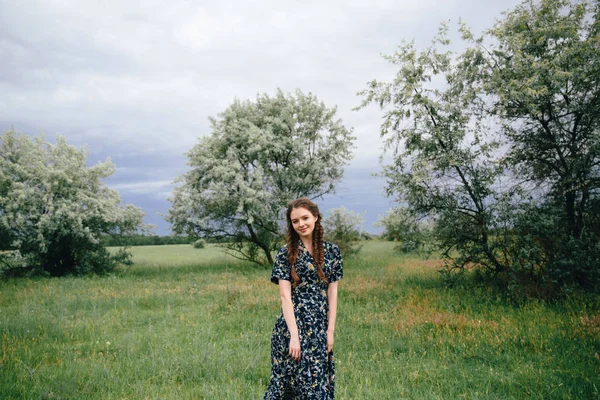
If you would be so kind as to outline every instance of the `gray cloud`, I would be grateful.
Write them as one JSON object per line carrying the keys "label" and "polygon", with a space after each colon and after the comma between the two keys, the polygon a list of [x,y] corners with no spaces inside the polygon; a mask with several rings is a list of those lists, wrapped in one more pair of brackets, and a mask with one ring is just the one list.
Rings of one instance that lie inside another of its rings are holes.
{"label": "gray cloud", "polygon": [[188,2],[183,0],[134,2],[130,1],[0,0],[0,125],[33,134],[44,132],[49,140],[62,133],[70,144],[90,146],[90,162],[103,161],[109,155],[117,165],[117,173],[107,182],[121,192],[124,200],[141,205],[163,233],[166,225],[155,213],[167,211],[169,203],[165,200],[172,186],[167,183],[186,170],[184,153],[209,131],[208,116],[216,116],[236,98],[254,98],[258,92],[274,93],[278,86],[288,93],[298,88],[306,92],[311,91],[329,106],[338,105],[338,115],[357,135],[356,153],[336,196],[327,197],[325,205],[343,204],[354,211],[367,211],[368,225],[390,205],[383,196],[383,181],[369,175],[380,170],[378,159],[383,145],[379,137],[380,112],[372,106],[357,113],[351,110],[361,102],[356,95],[372,78],[391,79],[395,69],[381,58],[380,53],[392,53],[403,39],[414,40],[419,47],[427,45],[437,30],[440,21],[462,17],[477,31],[489,27],[502,11],[517,1],[433,0],[409,1],[387,0],[372,2],[353,0],[286,2],[268,0],[251,2],[239,1]]}

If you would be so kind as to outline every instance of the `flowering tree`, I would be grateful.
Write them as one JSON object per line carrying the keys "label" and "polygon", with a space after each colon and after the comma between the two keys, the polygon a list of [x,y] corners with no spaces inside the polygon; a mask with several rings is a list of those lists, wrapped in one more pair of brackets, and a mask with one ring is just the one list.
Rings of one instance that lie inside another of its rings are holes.
{"label": "flowering tree", "polygon": [[458,270],[471,266],[509,287],[525,286],[550,292],[570,284],[600,288],[600,219],[596,210],[600,205],[600,58],[599,44],[600,22],[600,1],[527,0],[509,12],[481,37],[476,38],[465,26],[461,26],[461,33],[468,46],[460,55],[450,51],[445,25],[429,48],[418,52],[412,43],[404,43],[388,60],[399,67],[397,74],[390,82],[372,81],[364,92],[364,105],[374,102],[386,110],[381,130],[395,161],[384,168],[388,180],[388,191],[415,217],[427,216],[434,221],[436,238],[451,269]]}
{"label": "flowering tree", "polygon": [[336,108],[328,108],[311,94],[305,94],[298,90],[295,94],[284,94],[280,89],[275,96],[259,95],[255,101],[235,101],[217,118],[211,119],[212,134],[203,138],[188,154],[191,170],[180,177],[171,199],[172,207],[167,218],[172,224],[174,232],[222,240],[229,253],[238,258],[259,263],[273,263],[271,252],[278,245],[281,232],[282,211],[290,200],[300,197],[318,198],[334,191],[335,185],[342,177],[343,167],[351,157],[352,135],[335,116]]}
{"label": "flowering tree", "polygon": [[0,263],[3,269],[12,273],[25,270],[41,271],[54,276],[71,274],[100,273],[110,271],[120,261],[127,260],[125,252],[111,256],[99,241],[101,234],[131,233],[146,229],[143,223],[143,212],[133,205],[121,206],[118,193],[102,184],[101,179],[109,177],[116,169],[110,160],[90,167],[86,165],[87,151],[68,145],[63,138],[59,138],[54,146],[40,137],[32,138],[11,130],[0,136]]}

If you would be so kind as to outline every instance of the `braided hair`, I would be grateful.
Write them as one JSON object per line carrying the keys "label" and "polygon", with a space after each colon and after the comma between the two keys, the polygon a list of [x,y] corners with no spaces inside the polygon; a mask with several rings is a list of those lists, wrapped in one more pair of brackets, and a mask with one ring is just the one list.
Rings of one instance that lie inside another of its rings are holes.
{"label": "braided hair", "polygon": [[289,203],[286,211],[287,229],[287,239],[288,261],[292,268],[291,273],[294,287],[300,284],[300,279],[296,272],[295,267],[299,251],[299,235],[295,230],[291,221],[291,213],[293,209],[304,208],[317,218],[314,228],[312,238],[312,245],[313,257],[315,261],[319,278],[322,282],[329,283],[323,271],[324,257],[323,232],[324,232],[321,222],[322,217],[320,213],[317,205],[307,198],[299,198]]}

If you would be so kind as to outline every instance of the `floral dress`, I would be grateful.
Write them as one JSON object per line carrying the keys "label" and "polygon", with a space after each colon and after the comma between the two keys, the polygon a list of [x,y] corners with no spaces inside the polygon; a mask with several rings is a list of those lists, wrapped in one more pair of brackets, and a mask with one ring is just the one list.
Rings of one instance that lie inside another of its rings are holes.
{"label": "floral dress", "polygon": [[[272,333],[271,348],[272,372],[264,400],[287,399],[334,399],[334,367],[333,352],[327,352],[328,305],[327,292],[327,284],[319,280],[315,260],[300,241],[299,252],[295,268],[301,282],[298,286],[292,289],[292,301],[300,340],[301,358],[296,362],[289,354],[290,334],[283,313],[278,317]],[[324,262],[323,271],[329,282],[337,281],[343,277],[343,264],[339,248],[332,243],[324,242]],[[279,279],[292,281],[291,268],[287,258],[287,247],[283,246],[279,251],[274,262],[271,279],[273,283],[278,284]]]}

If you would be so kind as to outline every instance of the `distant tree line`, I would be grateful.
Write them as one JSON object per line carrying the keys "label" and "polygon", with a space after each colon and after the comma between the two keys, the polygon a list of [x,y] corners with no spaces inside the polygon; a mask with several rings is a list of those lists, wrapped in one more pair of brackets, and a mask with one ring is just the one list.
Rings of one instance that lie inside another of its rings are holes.
{"label": "distant tree line", "polygon": [[125,236],[119,235],[105,235],[101,237],[101,243],[105,246],[146,246],[192,244],[199,240],[202,240],[207,243],[222,243],[222,241],[213,238],[205,239],[200,239],[196,237],[183,236],[179,235],[167,235],[163,236],[153,235],[129,235]]}
{"label": "distant tree line", "polygon": [[138,246],[161,245],[166,245],[189,244],[193,243],[196,239],[185,236],[169,236],[147,235],[131,235],[127,236],[113,235],[106,235],[101,237],[101,243],[105,246]]}

